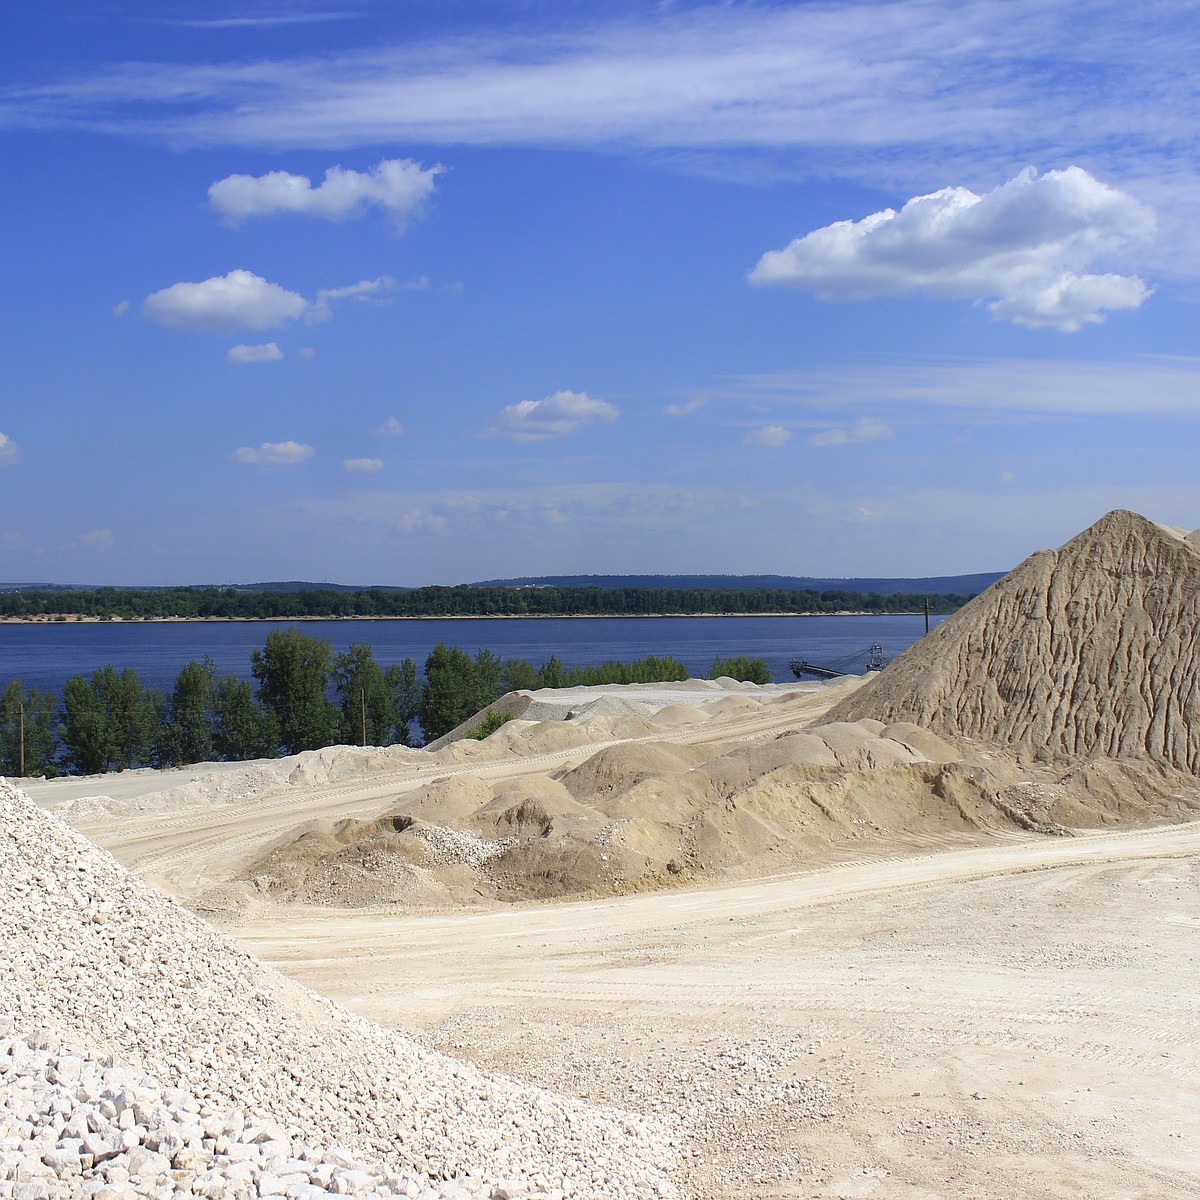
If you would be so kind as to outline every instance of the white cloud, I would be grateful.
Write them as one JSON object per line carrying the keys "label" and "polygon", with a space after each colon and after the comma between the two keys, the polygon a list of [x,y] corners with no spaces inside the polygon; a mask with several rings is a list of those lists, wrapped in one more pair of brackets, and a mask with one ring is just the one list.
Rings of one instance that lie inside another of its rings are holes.
{"label": "white cloud", "polygon": [[792,372],[746,377],[724,393],[725,398],[755,406],[799,406],[807,410],[822,408],[832,411],[885,407],[905,415],[924,408],[986,414],[1007,413],[1058,415],[1125,415],[1168,417],[1195,420],[1200,418],[1200,357],[1145,357],[1124,362],[1050,359],[970,359],[923,362],[890,362],[829,368],[806,368]]}
{"label": "white cloud", "polygon": [[504,408],[497,418],[495,426],[488,432],[518,441],[538,440],[562,437],[573,432],[583,425],[601,421],[614,421],[618,415],[618,409],[610,403],[568,390],[561,390],[539,401],[522,401]]}
{"label": "white cloud", "polygon": [[229,349],[227,353],[228,361],[240,364],[256,363],[278,361],[285,357],[275,341],[263,344],[251,345],[238,345]]}
{"label": "white cloud", "polygon": [[252,217],[288,212],[339,220],[358,217],[374,206],[383,209],[400,231],[418,213],[434,191],[436,177],[445,169],[439,165],[427,168],[409,159],[387,159],[363,173],[335,166],[326,170],[323,182],[315,187],[308,177],[275,170],[259,177],[233,174],[211,185],[208,191],[209,204],[234,224]]}
{"label": "white cloud", "polygon": [[769,447],[776,447],[784,445],[791,441],[793,435],[789,429],[779,425],[768,425],[756,429],[747,434],[743,440],[745,444],[749,445]]}
{"label": "white cloud", "polygon": [[681,404],[669,404],[665,407],[665,411],[669,416],[680,418],[691,415],[708,403],[711,398],[708,394],[700,394]]}
{"label": "white cloud", "polygon": [[316,355],[315,347],[307,346],[301,347],[296,351],[298,357],[305,360],[312,360]]}
{"label": "white cloud", "polygon": [[76,545],[86,549],[107,550],[112,548],[116,542],[112,531],[107,528],[82,532],[76,537]]}
{"label": "white cloud", "polygon": [[400,421],[394,416],[390,416],[383,421],[380,426],[370,431],[372,436],[383,437],[388,437],[401,436],[404,432],[404,427]]}
{"label": "white cloud", "polygon": [[350,300],[358,303],[373,302],[378,303],[383,302],[382,297],[396,288],[396,281],[385,275],[372,280],[363,280],[353,284],[337,288],[319,289],[306,317],[309,323],[325,320],[331,315],[330,301]]}
{"label": "white cloud", "polygon": [[5,434],[0,433],[0,467],[9,466],[19,460],[19,450],[16,443]]}
{"label": "white cloud", "polygon": [[115,305],[112,311],[115,317],[121,317],[127,312],[131,306],[129,300],[122,300]]}
{"label": "white cloud", "polygon": [[765,253],[749,275],[752,283],[800,286],[830,300],[925,293],[939,297],[977,301],[995,297],[987,307],[998,318],[1074,332],[1085,323],[1100,321],[1106,311],[1139,307],[1150,291],[1137,276],[1085,273],[1095,261],[1121,255],[1151,238],[1155,219],[1147,206],[1076,167],[1038,175],[1030,169],[982,196],[960,186],[913,198],[898,212],[889,208],[857,221],[839,221],[797,238],[784,249]]}
{"label": "white cloud", "polygon": [[23,550],[26,546],[26,539],[24,535],[17,531],[10,531],[6,532],[0,532],[0,547],[6,550],[15,551]]}
{"label": "white cloud", "polygon": [[311,306],[303,297],[246,270],[236,269],[221,277],[214,277],[201,282],[180,282],[152,294],[143,302],[142,310],[150,319],[169,327],[229,332],[241,329],[264,330],[279,327],[304,315]]}
{"label": "white cloud", "polygon": [[199,282],[181,282],[154,293],[143,302],[142,311],[149,318],[165,326],[206,331],[229,332],[245,329],[257,331],[278,328],[301,318],[311,325],[329,319],[332,301],[351,300],[357,302],[380,302],[381,297],[395,288],[395,282],[387,275],[341,287],[319,289],[313,302],[247,270],[235,269],[226,275]]}
{"label": "white cloud", "polygon": [[836,428],[813,434],[807,440],[809,444],[815,447],[822,447],[874,441],[894,437],[894,432],[889,426],[875,419],[864,417],[858,419],[851,427]]}
{"label": "white cloud", "polygon": [[374,458],[343,459],[343,467],[346,472],[353,474],[372,474],[381,470],[384,465],[382,460]]}
{"label": "white cloud", "polygon": [[315,452],[312,446],[289,440],[277,443],[262,443],[257,448],[241,447],[230,456],[230,462],[239,465],[278,467],[293,466],[312,458]]}

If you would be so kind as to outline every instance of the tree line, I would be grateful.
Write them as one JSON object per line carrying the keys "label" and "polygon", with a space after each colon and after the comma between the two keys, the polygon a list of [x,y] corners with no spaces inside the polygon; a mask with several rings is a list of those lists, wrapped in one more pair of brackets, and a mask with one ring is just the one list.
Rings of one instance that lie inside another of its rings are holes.
{"label": "tree line", "polygon": [[[145,687],[132,667],[119,671],[110,665],[68,679],[60,696],[10,681],[0,696],[0,773],[10,775],[94,774],[138,767],[160,768],[209,761],[238,761],[289,754],[340,744],[382,746],[434,741],[512,690],[604,684],[686,680],[688,669],[675,658],[652,656],[636,661],[567,667],[554,655],[538,668],[523,659],[502,660],[490,650],[467,651],[440,643],[427,655],[421,675],[413,658],[382,667],[367,644],[357,643],[338,654],[327,640],[290,629],[269,632],[263,649],[251,651],[252,683],[231,673],[220,678],[211,657],[185,664],[168,693]],[[762,659],[715,659],[711,674],[769,683],[770,673]]]}
{"label": "tree line", "polygon": [[85,589],[23,590],[0,593],[0,616],[14,618],[53,617],[67,614],[102,619],[293,619],[307,617],[624,616],[851,612],[882,615],[921,612],[928,602],[930,614],[947,614],[962,606],[971,596],[915,593],[862,593],[838,589],[824,590],[753,588],[522,587],[458,585],[396,590],[372,588],[345,591],[322,589],[285,592],[245,591],[232,588]]}

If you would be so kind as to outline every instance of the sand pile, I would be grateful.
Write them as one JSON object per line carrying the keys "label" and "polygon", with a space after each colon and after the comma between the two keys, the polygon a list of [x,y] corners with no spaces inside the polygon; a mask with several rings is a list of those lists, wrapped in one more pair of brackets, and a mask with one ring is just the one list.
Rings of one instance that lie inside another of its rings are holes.
{"label": "sand pile", "polygon": [[951,737],[960,736],[1009,747],[1034,760],[1140,760],[1194,775],[1200,774],[1200,536],[1156,524],[1132,512],[1114,511],[1056,551],[1039,551],[896,659],[879,676],[832,710],[833,720],[909,721]]}
{"label": "sand pile", "polygon": [[0,938],[5,960],[0,986],[0,1194],[36,1197],[245,1197],[272,1194],[311,1200],[331,1194],[479,1197],[535,1194],[633,1198],[672,1194],[663,1169],[674,1153],[659,1128],[638,1116],[593,1108],[475,1070],[362,1020],[232,948],[198,918],[135,878],[93,845],[0,780]]}
{"label": "sand pile", "polygon": [[311,822],[282,836],[247,867],[242,878],[253,893],[287,901],[356,906],[399,904],[422,906],[613,894],[669,886],[710,876],[734,878],[859,855],[871,844],[923,844],[943,834],[1052,827],[1030,792],[1010,793],[1013,778],[1002,766],[964,765],[956,747],[911,723],[838,722],[748,742],[698,745],[642,740],[606,744],[577,766],[494,782],[467,773],[445,778],[399,797],[390,812],[368,821]]}

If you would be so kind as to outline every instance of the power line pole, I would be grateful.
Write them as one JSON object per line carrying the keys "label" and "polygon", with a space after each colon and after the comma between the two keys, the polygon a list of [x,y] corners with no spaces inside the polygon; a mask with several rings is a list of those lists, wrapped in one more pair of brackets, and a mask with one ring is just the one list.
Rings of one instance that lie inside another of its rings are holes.
{"label": "power line pole", "polygon": [[360,709],[361,731],[361,745],[365,748],[367,744],[366,733],[365,700],[365,689],[360,688]]}
{"label": "power line pole", "polygon": [[19,702],[18,707],[18,729],[19,733],[18,742],[18,776],[23,778],[25,774],[24,731],[24,721],[23,702]]}

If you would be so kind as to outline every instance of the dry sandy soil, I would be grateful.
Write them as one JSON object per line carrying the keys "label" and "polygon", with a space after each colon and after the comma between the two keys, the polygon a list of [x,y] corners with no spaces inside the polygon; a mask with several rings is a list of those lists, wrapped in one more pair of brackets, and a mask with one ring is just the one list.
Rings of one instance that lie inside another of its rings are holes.
{"label": "dry sandy soil", "polygon": [[[693,1197],[885,1197],[889,1200],[964,1197],[1172,1198],[1200,1194],[1200,823],[1184,821],[1144,830],[1108,829],[1063,838],[1001,829],[931,830],[919,839],[842,839],[824,860],[755,879],[701,879],[679,888],[584,900],[414,909],[306,906],[283,894],[243,903],[233,933],[243,947],[352,1009],[463,1058],[579,1097],[676,1115],[689,1149],[680,1190]],[[117,858],[188,901],[243,877],[238,870],[303,821],[382,814],[435,779],[469,774],[489,785],[559,772],[588,759],[602,742],[523,752],[510,739],[436,755],[340,753],[302,765],[231,769],[198,786],[197,771],[27,786],[35,801],[55,806]],[[818,720],[844,690],[776,692],[689,724],[686,702],[663,696],[672,728],[631,737],[693,747],[754,745]]]}

